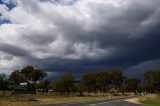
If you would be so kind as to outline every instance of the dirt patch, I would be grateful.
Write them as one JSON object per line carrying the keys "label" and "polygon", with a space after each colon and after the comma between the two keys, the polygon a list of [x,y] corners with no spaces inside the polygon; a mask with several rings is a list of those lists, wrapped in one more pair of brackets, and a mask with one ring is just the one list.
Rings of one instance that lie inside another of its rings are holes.
{"label": "dirt patch", "polygon": [[127,99],[125,101],[136,104],[143,104],[139,102],[139,98],[140,99],[138,96],[137,98],[133,98]]}

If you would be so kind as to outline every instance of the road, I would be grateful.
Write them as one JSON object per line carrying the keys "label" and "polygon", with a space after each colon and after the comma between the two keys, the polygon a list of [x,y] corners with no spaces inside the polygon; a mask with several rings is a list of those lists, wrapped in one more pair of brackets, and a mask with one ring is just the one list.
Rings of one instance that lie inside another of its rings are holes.
{"label": "road", "polygon": [[49,105],[39,105],[42,106],[145,106],[143,105],[130,103],[126,101],[124,100],[126,99],[118,99],[120,100],[106,101],[98,101],[88,102],[84,102],[70,103],[59,104]]}

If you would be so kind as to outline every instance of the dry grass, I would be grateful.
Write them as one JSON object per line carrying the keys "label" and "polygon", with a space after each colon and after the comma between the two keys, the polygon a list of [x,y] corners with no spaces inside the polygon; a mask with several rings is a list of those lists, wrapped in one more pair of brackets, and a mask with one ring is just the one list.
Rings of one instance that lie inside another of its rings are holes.
{"label": "dry grass", "polygon": [[[108,100],[109,98],[108,94],[93,94],[90,96],[84,96],[82,97],[74,95],[64,95],[48,94],[44,94],[28,95],[12,95],[9,93],[7,93],[6,96],[2,96],[4,95],[0,94],[0,106],[27,106],[31,105],[46,104],[52,104],[65,103],[74,102],[87,101],[104,100]],[[126,96],[114,96],[112,94],[110,99],[113,99],[125,97]]]}

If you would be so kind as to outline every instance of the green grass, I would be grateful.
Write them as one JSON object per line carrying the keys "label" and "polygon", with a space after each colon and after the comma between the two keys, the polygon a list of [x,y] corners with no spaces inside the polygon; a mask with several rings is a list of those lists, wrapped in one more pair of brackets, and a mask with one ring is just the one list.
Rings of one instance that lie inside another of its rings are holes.
{"label": "green grass", "polygon": [[160,106],[160,95],[151,95],[153,96],[149,96],[142,98],[139,100],[140,102],[145,104],[149,106]]}

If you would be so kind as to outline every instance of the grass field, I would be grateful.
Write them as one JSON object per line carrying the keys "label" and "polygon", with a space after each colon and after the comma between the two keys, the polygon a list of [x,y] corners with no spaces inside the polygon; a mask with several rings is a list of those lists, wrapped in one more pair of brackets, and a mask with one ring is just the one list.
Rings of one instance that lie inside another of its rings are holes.
{"label": "grass field", "polygon": [[[51,104],[64,103],[75,102],[86,101],[103,100],[108,100],[109,98],[108,94],[103,95],[99,95],[85,96],[82,97],[70,95],[70,96],[63,95],[62,97],[62,95],[48,94],[44,94],[28,95],[12,95],[8,93],[6,96],[2,96],[4,95],[0,94],[0,106],[26,106],[30,105],[47,104]],[[113,99],[127,97],[125,96],[115,96],[111,95],[110,97],[112,97],[109,99]]]}
{"label": "grass field", "polygon": [[160,106],[160,95],[151,95],[144,97],[139,100],[140,102],[145,104],[149,106]]}

